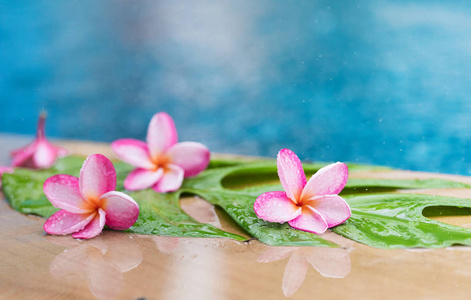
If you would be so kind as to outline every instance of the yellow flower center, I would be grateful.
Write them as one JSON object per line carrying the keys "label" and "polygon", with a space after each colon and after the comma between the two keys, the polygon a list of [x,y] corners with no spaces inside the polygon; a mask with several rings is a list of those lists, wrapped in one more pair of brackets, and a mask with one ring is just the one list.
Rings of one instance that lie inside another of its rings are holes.
{"label": "yellow flower center", "polygon": [[162,168],[165,172],[167,168],[167,166],[170,162],[170,158],[167,156],[162,154],[151,158],[151,160],[155,166],[153,170],[156,171],[160,168]]}

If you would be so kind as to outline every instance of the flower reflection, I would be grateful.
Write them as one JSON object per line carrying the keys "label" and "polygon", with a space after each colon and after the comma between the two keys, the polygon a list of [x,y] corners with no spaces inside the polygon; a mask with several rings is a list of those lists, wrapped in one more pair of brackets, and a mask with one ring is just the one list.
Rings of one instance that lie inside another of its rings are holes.
{"label": "flower reflection", "polygon": [[[220,229],[222,229],[221,223],[213,205],[201,198],[194,196],[196,197],[189,197],[180,199],[180,205],[183,211],[198,222],[212,225]],[[170,254],[174,253],[178,250],[181,243],[188,243],[194,240],[191,238],[184,238],[172,236],[140,236],[143,238],[152,238],[158,250],[163,253]]]}
{"label": "flower reflection", "polygon": [[333,278],[344,278],[351,272],[351,263],[348,249],[344,248],[308,247],[276,247],[266,246],[267,249],[258,256],[257,261],[263,263],[268,263],[281,260],[289,257],[282,280],[282,289],[285,296],[290,298],[301,286],[305,279],[309,264],[323,276]]}
{"label": "flower reflection", "polygon": [[131,235],[107,231],[106,233],[88,241],[73,240],[69,238],[47,236],[48,240],[54,243],[60,244],[71,248],[56,256],[50,265],[50,274],[55,278],[59,280],[69,280],[73,281],[86,279],[91,292],[99,299],[114,299],[119,293],[123,284],[123,273],[127,272],[135,268],[142,262],[143,258],[142,253],[139,247],[133,239]]}
{"label": "flower reflection", "polygon": [[228,239],[204,238],[187,238],[164,236],[149,236],[155,244],[156,249],[153,255],[153,261],[165,270],[165,274],[159,281],[160,291],[160,299],[228,299],[228,293],[233,285],[233,276],[225,276],[233,269],[233,260],[236,259],[234,255],[246,249],[241,242]]}
{"label": "flower reflection", "polygon": [[152,240],[153,240],[158,251],[165,254],[171,254],[177,251],[180,244],[179,240],[183,238],[181,238],[169,236],[151,236]]}
{"label": "flower reflection", "polygon": [[200,197],[195,196],[191,197],[180,199],[180,205],[183,211],[198,222],[212,225],[220,229],[223,229],[221,223],[213,205]]}

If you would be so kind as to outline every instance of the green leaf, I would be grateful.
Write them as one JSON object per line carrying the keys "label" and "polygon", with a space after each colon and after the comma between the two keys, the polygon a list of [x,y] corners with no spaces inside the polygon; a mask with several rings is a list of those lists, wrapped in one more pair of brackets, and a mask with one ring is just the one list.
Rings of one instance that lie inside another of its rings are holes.
{"label": "green leaf", "polygon": [[[293,229],[286,224],[270,223],[257,218],[253,210],[253,203],[258,196],[266,191],[282,190],[277,174],[275,161],[263,159],[213,159],[210,164],[210,168],[199,175],[185,180],[181,189],[177,193],[159,194],[150,189],[136,192],[125,191],[137,201],[140,207],[139,221],[127,231],[136,233],[196,237],[227,237],[243,241],[245,238],[196,221],[182,211],[179,205],[179,199],[182,193],[196,195],[221,208],[252,236],[269,245],[337,246],[317,235]],[[469,244],[469,230],[437,222],[422,216],[423,207],[442,206],[464,206],[469,200],[463,199],[416,195],[392,194],[365,195],[365,193],[391,191],[399,189],[448,188],[467,188],[471,186],[454,181],[438,179],[410,180],[367,179],[350,179],[342,194],[347,198],[352,208],[352,217],[345,224],[335,227],[334,231],[347,237],[372,246],[384,248],[407,247],[441,247],[456,243]],[[5,195],[12,207],[23,213],[32,213],[47,217],[57,210],[50,205],[42,191],[43,182],[51,175],[62,173],[78,176],[79,171],[85,157],[68,156],[62,159],[51,169],[37,171],[17,168],[13,174],[4,174],[2,182]],[[122,162],[114,162],[118,177],[117,190],[123,190],[123,180],[134,167]],[[307,176],[313,174],[327,163],[304,163]],[[381,167],[349,164],[350,171],[385,170]],[[429,203],[429,206],[420,207],[419,203]]]}
{"label": "green leaf", "polygon": [[348,180],[348,183],[340,195],[386,192],[394,191],[400,189],[423,189],[432,188],[436,189],[443,188],[471,188],[471,185],[455,181],[437,178],[423,179],[382,179],[357,179],[353,178]]}
{"label": "green leaf", "polygon": [[263,173],[268,170],[273,171],[273,162],[266,163],[255,163],[212,169],[205,171],[198,176],[185,181],[182,187],[182,191],[200,196],[212,204],[220,207],[225,211],[244,229],[254,237],[267,244],[281,246],[281,245],[294,246],[321,246],[338,247],[333,243],[325,240],[319,236],[314,234],[293,229],[287,223],[283,224],[267,222],[258,218],[253,209],[253,205],[256,199],[259,194],[255,195],[238,190],[233,190],[225,189],[222,185],[222,181],[224,177],[232,173],[239,174],[245,174],[250,173],[258,176],[258,172]]}
{"label": "green leaf", "polygon": [[[140,208],[139,220],[127,231],[136,233],[166,235],[185,237],[220,237],[231,238],[242,241],[247,239],[238,235],[223,231],[211,225],[199,223],[186,214],[181,209],[178,202],[180,193],[159,194],[150,189],[145,191],[132,192],[126,191],[138,204]],[[3,190],[6,198],[14,209],[27,214],[35,214],[47,218],[59,209],[52,206],[45,196],[42,188],[46,179],[56,174],[66,174],[78,176],[85,157],[69,156],[59,160],[53,168],[45,170],[34,170],[18,168],[11,174],[3,174],[2,179]],[[118,174],[117,190],[122,189],[124,178],[133,168],[124,163],[115,160],[114,164]]]}
{"label": "green leaf", "polygon": [[218,191],[186,190],[202,197],[211,203],[220,207],[224,210],[243,228],[254,237],[266,244],[277,246],[326,246],[335,247],[336,245],[324,239],[317,235],[310,233],[293,229],[287,223],[283,224],[267,222],[258,218],[254,212],[253,207],[256,197],[250,195],[246,195],[236,192]]}
{"label": "green leaf", "polygon": [[5,173],[2,176],[2,187],[5,197],[13,208],[18,211],[27,214],[35,214],[46,217],[51,215],[58,210],[52,206],[45,196],[42,188],[45,180],[49,177],[55,174],[53,170],[34,171],[27,169],[16,168],[13,174]]}
{"label": "green leaf", "polygon": [[334,228],[333,231],[343,236],[364,244],[379,248],[384,248],[388,249],[397,248],[417,247],[434,248],[450,246],[456,244],[471,245],[471,229],[450,225],[423,216],[423,210],[428,207],[432,208],[436,211],[440,206],[451,207],[464,207],[471,208],[471,200],[458,198],[411,194],[376,194],[378,195],[354,196],[347,199],[352,211],[352,216],[345,223]]}
{"label": "green leaf", "polygon": [[209,224],[205,224],[197,222],[189,216],[180,208],[179,204],[180,192],[164,194],[160,194],[150,189],[132,192],[127,191],[126,193],[138,202],[140,210],[139,218],[136,222],[128,231],[133,233],[162,235],[184,237],[220,237],[231,238],[242,241],[247,239],[241,236],[221,230]]}
{"label": "green leaf", "polygon": [[[253,204],[257,196],[264,192],[282,190],[280,183],[272,183],[276,178],[276,167],[273,166],[273,162],[257,162],[216,169],[206,171],[199,176],[186,181],[183,187],[185,191],[199,195],[211,203],[222,208],[242,227],[259,240],[270,245],[324,245],[319,236],[310,234],[304,235],[292,235],[293,230],[286,224],[269,223],[257,218],[253,210]],[[350,197],[380,189],[389,191],[399,189],[446,188],[465,188],[470,186],[454,181],[439,179],[411,180],[367,179],[354,179],[347,182],[346,194],[351,194]],[[303,164],[307,174],[313,173],[323,166],[318,164]],[[370,231],[368,223],[355,224],[356,233],[366,232]],[[397,246],[393,242],[378,243],[373,246],[387,248]],[[378,195],[380,200],[375,205],[381,205],[388,200],[388,195],[381,201],[382,195]],[[352,206],[353,215],[350,220],[354,221],[357,216]],[[368,208],[371,213],[377,210],[374,205]],[[402,202],[403,208],[407,210],[409,203]],[[449,225],[438,222],[438,226],[449,227]],[[465,199],[457,199],[459,203],[469,201]],[[422,236],[416,236],[414,240],[421,240]],[[432,198],[435,196],[421,196],[427,198]],[[339,225],[334,231],[341,230]],[[253,185],[245,188],[239,187],[248,185]],[[351,171],[356,167],[349,166]],[[417,222],[421,222],[424,218],[420,218]],[[429,221],[437,223],[437,221]],[[302,231],[294,231],[300,233]]]}

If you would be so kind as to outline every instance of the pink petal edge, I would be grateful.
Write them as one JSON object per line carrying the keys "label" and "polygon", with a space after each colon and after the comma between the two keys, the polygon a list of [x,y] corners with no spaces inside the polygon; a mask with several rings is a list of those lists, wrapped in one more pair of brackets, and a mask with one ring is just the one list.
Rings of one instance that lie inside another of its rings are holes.
{"label": "pink petal edge", "polygon": [[154,167],[154,163],[151,162],[149,155],[149,151],[146,143],[145,142],[133,139],[120,139],[112,142],[111,147],[113,151],[121,160],[130,164],[136,167],[150,169]]}
{"label": "pink petal edge", "polygon": [[48,178],[43,185],[43,189],[46,196],[53,206],[67,211],[71,213],[89,213],[94,211],[94,208],[90,206],[88,202],[84,200],[79,188],[79,179],[75,176],[60,174]]}
{"label": "pink petal edge", "polygon": [[328,228],[327,223],[321,214],[311,207],[307,205],[303,207],[302,214],[295,219],[288,222],[290,226],[294,228],[299,230],[311,232],[317,234],[321,234],[325,232]]}
{"label": "pink petal edge", "polygon": [[35,151],[34,151],[32,159],[33,159],[34,163],[34,165],[38,168],[47,168],[51,167],[54,163],[58,155],[56,148],[52,145],[45,139],[37,142]]}
{"label": "pink petal edge", "polygon": [[273,192],[268,192],[264,193],[257,198],[254,204],[254,210],[257,216],[262,219],[269,222],[276,222],[283,223],[294,219],[298,217],[301,213],[301,208],[294,204],[287,196],[285,192],[277,191]]}
{"label": "pink petal edge", "polygon": [[202,144],[194,142],[182,142],[174,145],[168,150],[167,154],[171,161],[171,163],[180,166],[184,171],[184,177],[189,177],[194,176],[205,170],[209,164],[210,158],[210,152],[208,148]]}
{"label": "pink petal edge", "polygon": [[103,194],[110,191],[114,191],[116,187],[116,172],[114,166],[108,158],[100,154],[93,154],[88,157],[83,164],[80,172],[79,183],[82,194],[85,198],[92,199],[98,199]]}
{"label": "pink petal edge", "polygon": [[50,234],[59,235],[65,235],[79,231],[86,227],[95,216],[97,214],[94,212],[87,214],[77,214],[68,212],[64,210],[59,210],[47,219],[43,227],[46,232]]}
{"label": "pink petal edge", "polygon": [[85,239],[89,239],[94,237],[100,234],[102,231],[104,227],[105,223],[106,215],[105,211],[100,208],[95,216],[84,229],[77,232],[73,234],[72,235],[73,238]]}
{"label": "pink petal edge", "polygon": [[130,190],[130,191],[146,189],[151,187],[157,183],[162,177],[164,173],[163,169],[161,167],[155,171],[146,169],[138,168],[129,173],[124,182],[124,186],[126,190]]}
{"label": "pink petal edge", "polygon": [[147,136],[147,144],[151,158],[155,159],[163,153],[172,146],[177,143],[178,139],[177,132],[173,119],[166,112],[161,112],[154,115],[151,120],[148,127]]}
{"label": "pink petal edge", "polygon": [[299,200],[304,187],[306,184],[306,179],[304,171],[301,162],[297,156],[294,152],[288,149],[283,149],[279,151],[277,158],[277,165],[279,178],[282,185],[286,193],[288,198],[292,200],[295,204]]}
{"label": "pink petal edge", "polygon": [[10,173],[14,171],[14,167],[2,166],[0,166],[0,175],[4,173]]}
{"label": "pink petal edge", "polygon": [[351,215],[351,211],[349,206],[345,200],[341,197],[337,195],[327,195],[316,198],[308,203],[311,206],[322,215],[327,223],[329,228],[336,226],[346,221]]}
{"label": "pink petal edge", "polygon": [[37,141],[34,141],[33,143],[24,147],[20,148],[16,150],[11,152],[12,160],[12,166],[15,167],[19,167],[36,168],[33,161],[32,157],[34,153]]}
{"label": "pink petal edge", "polygon": [[137,203],[129,196],[123,193],[115,191],[111,191],[101,196],[101,205],[103,209],[106,213],[106,225],[113,229],[118,230],[123,230],[127,229],[133,225],[137,221],[139,214],[139,207]]}
{"label": "pink petal edge", "polygon": [[178,166],[170,164],[168,164],[163,176],[153,187],[154,190],[160,193],[174,192],[180,188],[182,184],[184,176],[184,170]]}
{"label": "pink petal edge", "polygon": [[46,114],[41,113],[37,127],[36,138],[28,145],[12,151],[11,155],[13,159],[12,166],[17,167],[23,167],[35,169],[51,167],[56,161],[57,157],[65,155],[68,151],[61,147],[53,145],[46,139],[44,130],[45,126]]}
{"label": "pink petal edge", "polygon": [[325,195],[335,195],[340,193],[345,186],[348,180],[348,168],[346,164],[339,162],[328,165],[322,168],[315,174],[311,177],[304,188],[303,192],[301,197],[304,198]]}

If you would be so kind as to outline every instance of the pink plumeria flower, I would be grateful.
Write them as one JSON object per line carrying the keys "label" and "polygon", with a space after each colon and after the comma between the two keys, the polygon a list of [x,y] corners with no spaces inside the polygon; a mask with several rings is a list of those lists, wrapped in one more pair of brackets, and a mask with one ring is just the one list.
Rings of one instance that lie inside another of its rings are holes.
{"label": "pink plumeria flower", "polygon": [[173,120],[168,114],[162,112],[154,115],[148,127],[147,136],[147,143],[133,139],[121,139],[113,142],[111,145],[114,152],[120,159],[136,167],[138,167],[128,175],[124,182],[125,189],[130,190],[140,190],[152,187],[156,191],[161,193],[177,191],[181,186],[184,177],[190,177],[198,174],[207,168],[210,158],[210,153],[207,147],[199,143],[193,142],[185,142],[177,143],[177,132]]}
{"label": "pink plumeria flower", "polygon": [[138,204],[130,197],[123,193],[115,191],[116,185],[116,171],[110,160],[101,154],[93,154],[86,159],[81,169],[79,178],[63,174],[53,176],[47,179],[43,188],[46,196],[53,206],[61,209],[50,217],[44,224],[44,229],[47,233],[57,235],[64,235],[73,233],[72,237],[84,239],[92,238],[100,234],[105,224],[112,229],[119,230],[126,230],[135,223],[139,214]]}
{"label": "pink plumeria flower", "polygon": [[269,222],[277,222],[282,223],[287,222],[293,228],[318,234],[324,233],[329,228],[333,227],[342,223],[352,215],[349,207],[345,200],[338,195],[344,187],[348,179],[348,167],[343,163],[338,162],[329,165],[321,169],[307,181],[305,175],[301,162],[294,152],[288,149],[282,149],[278,154],[277,161],[278,173],[280,180],[285,192],[279,191],[264,193],[257,198],[254,204],[254,210],[258,217]]}
{"label": "pink plumeria flower", "polygon": [[46,113],[41,113],[38,123],[36,138],[31,144],[13,151],[11,152],[12,160],[12,167],[23,167],[35,169],[44,168],[48,168],[52,166],[58,157],[66,155],[68,151],[61,147],[52,144],[45,138],[45,127]]}
{"label": "pink plumeria flower", "polygon": [[14,169],[13,167],[0,166],[0,189],[2,185],[1,182],[1,178],[3,173],[11,173],[15,170]]}

